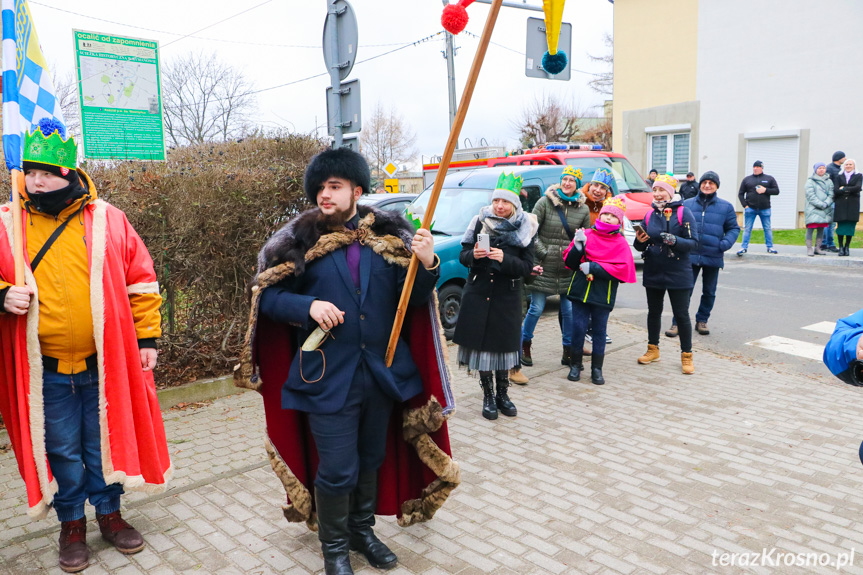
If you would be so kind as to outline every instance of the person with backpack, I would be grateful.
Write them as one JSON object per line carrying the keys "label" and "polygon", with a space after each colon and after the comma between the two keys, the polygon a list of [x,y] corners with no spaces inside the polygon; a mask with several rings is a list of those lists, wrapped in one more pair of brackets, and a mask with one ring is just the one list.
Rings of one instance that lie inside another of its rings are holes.
{"label": "person with backpack", "polygon": [[660,175],[654,183],[652,208],[643,219],[642,229],[638,229],[634,248],[644,253],[643,284],[646,292],[648,307],[648,350],[637,361],[642,365],[660,361],[659,342],[664,297],[667,292],[670,299],[680,338],[682,372],[687,375],[694,373],[692,350],[692,328],[688,310],[690,295],[694,283],[689,253],[698,246],[695,234],[695,218],[676,193],[678,182],[673,176]]}
{"label": "person with backpack", "polygon": [[572,352],[568,381],[579,381],[583,368],[583,356],[581,352],[588,327],[592,326],[595,335],[591,358],[591,382],[596,385],[603,385],[605,381],[602,373],[605,351],[605,337],[609,315],[614,306],[618,286],[621,282],[634,283],[636,279],[634,262],[629,245],[622,233],[622,226],[626,205],[621,199],[609,198],[605,203],[593,228],[576,232],[574,239],[564,253],[564,259],[567,269],[574,270],[566,293],[571,302],[573,313]]}
{"label": "person with backpack", "polygon": [[[532,366],[531,346],[535,327],[544,310],[547,298],[553,295],[561,295],[566,293],[571,274],[564,265],[562,252],[571,242],[577,230],[590,227],[590,211],[585,205],[585,196],[580,192],[582,171],[571,166],[566,166],[561,174],[560,183],[551,185],[533,209],[539,227],[537,233],[535,263],[542,266],[543,274],[535,277],[528,287],[531,304],[522,326],[522,364]],[[569,365],[571,354],[572,312],[569,300],[561,296],[560,306],[562,319],[561,326],[563,351],[561,365]]]}

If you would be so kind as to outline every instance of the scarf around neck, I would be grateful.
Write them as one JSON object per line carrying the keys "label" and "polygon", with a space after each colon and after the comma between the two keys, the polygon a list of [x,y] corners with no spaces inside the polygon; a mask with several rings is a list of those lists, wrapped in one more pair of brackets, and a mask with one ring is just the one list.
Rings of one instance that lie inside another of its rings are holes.
{"label": "scarf around neck", "polygon": [[489,234],[492,241],[493,247],[511,246],[516,247],[527,247],[531,242],[538,228],[538,223],[535,214],[526,214],[520,207],[516,207],[516,211],[510,218],[503,218],[494,215],[492,206],[485,206],[480,209],[479,214],[472,219],[462,239],[462,244],[476,244],[476,232],[477,222],[482,224],[480,232]]}

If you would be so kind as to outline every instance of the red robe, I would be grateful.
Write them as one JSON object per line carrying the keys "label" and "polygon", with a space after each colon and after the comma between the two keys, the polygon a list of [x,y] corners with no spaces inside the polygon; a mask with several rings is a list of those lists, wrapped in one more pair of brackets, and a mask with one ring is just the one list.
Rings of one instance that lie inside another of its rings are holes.
{"label": "red robe", "polygon": [[[100,200],[94,200],[83,211],[90,270],[90,298],[98,360],[103,473],[106,483],[122,483],[126,489],[155,493],[163,491],[173,472],[152,372],[143,372],[129,297],[129,293],[147,293],[158,288],[152,261],[143,243],[122,211]],[[26,283],[35,290],[27,316],[0,313],[0,408],[27,492],[28,514],[35,519],[45,518],[57,488],[46,456],[42,384],[43,370],[38,336],[39,314],[38,291],[25,250]],[[0,277],[9,282],[14,281],[14,265],[12,253],[12,211],[8,203],[0,207]],[[84,174],[81,181],[89,184],[91,194],[95,195],[95,188]],[[26,214],[22,213],[23,227],[26,242]]]}
{"label": "red robe", "polygon": [[[424,384],[424,392],[407,402],[395,406],[390,419],[386,459],[379,472],[377,515],[398,515],[400,525],[405,526],[430,519],[460,481],[459,466],[452,459],[446,420],[455,410],[446,360],[446,346],[438,315],[436,298],[431,298],[428,306],[408,307],[401,337],[408,343]],[[283,508],[286,519],[293,522],[305,521],[310,529],[316,529],[313,491],[318,462],[317,452],[305,413],[281,408],[281,390],[298,344],[292,327],[274,322],[257,312],[262,291],[294,273],[294,264],[289,260],[259,273],[253,289],[250,323],[240,365],[235,370],[235,385],[256,390],[263,396],[267,433],[265,444],[273,468],[286,490],[287,503]],[[387,223],[374,222],[385,219],[378,211],[370,217],[362,209],[359,230],[331,233],[299,256],[307,262],[350,244],[357,237],[390,262],[407,267],[410,255],[403,242],[392,231]]]}

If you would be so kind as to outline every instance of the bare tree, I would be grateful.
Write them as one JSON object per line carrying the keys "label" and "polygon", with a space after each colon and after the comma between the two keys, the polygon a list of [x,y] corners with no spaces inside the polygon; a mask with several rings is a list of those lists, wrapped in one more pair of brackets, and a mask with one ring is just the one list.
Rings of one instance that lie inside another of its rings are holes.
{"label": "bare tree", "polygon": [[222,141],[242,136],[254,128],[251,118],[256,106],[254,95],[250,94],[253,88],[240,71],[220,61],[214,53],[208,54],[199,53],[187,55],[174,61],[164,69],[162,78],[166,135],[174,146],[214,141]]}
{"label": "bare tree", "polygon": [[77,140],[82,136],[81,128],[78,83],[77,74],[73,72],[69,72],[62,76],[57,75],[56,70],[52,70],[51,75],[54,84],[55,94],[62,110],[68,134],[74,135]]}
{"label": "bare tree", "polygon": [[573,140],[579,132],[579,119],[586,115],[575,104],[567,103],[557,96],[548,96],[544,94],[523,108],[521,116],[513,126],[519,131],[521,146],[526,147],[554,142],[564,142]]}
{"label": "bare tree", "polygon": [[604,95],[613,95],[613,64],[614,58],[613,51],[614,43],[613,38],[607,31],[603,39],[603,44],[609,49],[604,55],[596,56],[588,53],[588,58],[594,62],[604,63],[608,65],[608,70],[597,75],[587,83],[595,91]]}
{"label": "bare tree", "polygon": [[360,136],[361,151],[370,163],[373,176],[378,179],[384,176],[383,167],[390,161],[397,165],[408,163],[415,159],[417,152],[415,146],[416,136],[407,123],[394,107],[386,111],[382,104],[378,101],[371,116],[363,120],[363,130]]}

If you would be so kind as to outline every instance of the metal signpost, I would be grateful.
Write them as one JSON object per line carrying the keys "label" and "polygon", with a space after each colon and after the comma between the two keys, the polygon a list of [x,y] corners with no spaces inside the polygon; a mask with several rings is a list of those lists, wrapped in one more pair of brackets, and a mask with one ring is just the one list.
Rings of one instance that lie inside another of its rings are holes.
{"label": "metal signpost", "polygon": [[73,34],[75,47],[84,157],[91,159],[128,159],[165,161],[165,150],[158,42],[148,40],[75,30]]}
{"label": "metal signpost", "polygon": [[[541,65],[543,56],[548,49],[545,20],[531,17],[527,19],[525,74],[529,77],[554,80],[569,81],[571,77],[571,66],[567,65],[563,71],[556,75],[546,72]],[[571,55],[572,33],[572,25],[568,23],[562,23],[559,37],[558,50],[564,51],[567,55]]]}
{"label": "metal signpost", "polygon": [[[337,149],[346,145],[343,134],[359,132],[361,128],[361,109],[359,80],[342,83],[350,73],[355,62],[358,37],[358,28],[356,16],[350,3],[346,0],[326,0],[328,9],[323,36],[323,49],[325,63],[330,75],[331,85],[326,92],[328,132],[334,139],[333,148]],[[356,142],[346,144],[353,149]]]}

